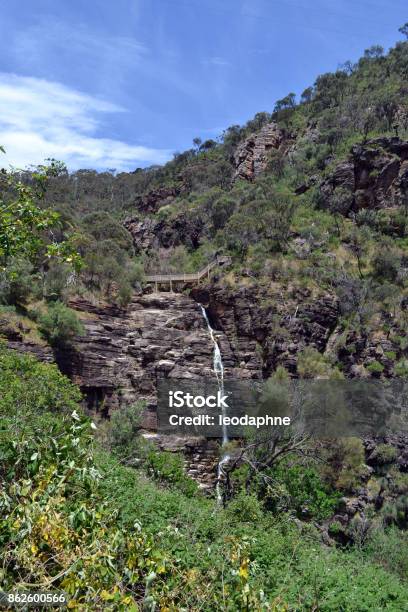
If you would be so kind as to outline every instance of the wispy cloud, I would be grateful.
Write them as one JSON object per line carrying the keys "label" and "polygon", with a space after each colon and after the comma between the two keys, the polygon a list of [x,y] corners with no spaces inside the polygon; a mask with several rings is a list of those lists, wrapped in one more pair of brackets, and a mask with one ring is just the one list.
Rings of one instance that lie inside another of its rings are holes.
{"label": "wispy cloud", "polygon": [[33,68],[38,67],[39,63],[53,64],[53,56],[57,62],[63,58],[84,62],[91,67],[98,67],[99,71],[103,72],[114,66],[121,72],[142,61],[149,53],[149,48],[142,42],[134,38],[123,36],[115,36],[93,30],[89,25],[82,23],[70,24],[62,22],[48,16],[42,16],[38,22],[21,31],[17,31],[13,37],[13,55]]}
{"label": "wispy cloud", "polygon": [[223,58],[222,57],[214,56],[216,57],[211,57],[204,60],[203,59],[203,64],[213,66],[226,67],[231,65],[231,63]]}
{"label": "wispy cloud", "polygon": [[169,150],[155,149],[114,139],[98,137],[98,129],[105,114],[127,112],[122,107],[67,87],[62,84],[41,79],[4,73],[0,73],[0,105],[2,112],[0,119],[1,143],[6,149],[8,162],[13,165],[19,167],[40,163],[47,157],[53,157],[65,161],[70,169],[86,168],[128,170],[140,165],[164,163],[172,155]]}

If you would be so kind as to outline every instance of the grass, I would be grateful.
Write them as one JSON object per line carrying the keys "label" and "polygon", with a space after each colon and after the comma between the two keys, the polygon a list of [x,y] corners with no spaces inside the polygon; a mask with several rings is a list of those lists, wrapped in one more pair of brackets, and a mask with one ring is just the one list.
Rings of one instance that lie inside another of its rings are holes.
{"label": "grass", "polygon": [[[323,545],[316,528],[310,524],[299,524],[286,515],[276,516],[264,512],[251,514],[257,517],[255,521],[246,519],[248,515],[235,504],[233,509],[218,510],[211,499],[200,496],[188,498],[176,491],[156,485],[135,470],[122,466],[114,459],[104,454],[98,454],[97,461],[104,474],[103,487],[106,495],[120,511],[120,519],[125,527],[137,521],[171,557],[176,558],[180,572],[199,572],[201,584],[208,583],[208,588],[219,592],[219,601],[225,601],[225,607],[215,608],[204,599],[199,606],[190,599],[189,609],[211,610],[216,609],[234,610],[246,608],[230,607],[223,591],[223,572],[231,572],[228,560],[232,544],[244,546],[249,558],[249,587],[256,593],[264,592],[271,610],[318,610],[325,611],[340,610],[358,612],[377,610],[391,610],[400,611],[408,609],[408,585],[402,570],[407,562],[400,550],[395,537],[387,540],[386,536],[377,536],[381,546],[373,544],[365,550],[359,549],[342,550]],[[397,559],[395,567],[386,560],[391,558]]]}

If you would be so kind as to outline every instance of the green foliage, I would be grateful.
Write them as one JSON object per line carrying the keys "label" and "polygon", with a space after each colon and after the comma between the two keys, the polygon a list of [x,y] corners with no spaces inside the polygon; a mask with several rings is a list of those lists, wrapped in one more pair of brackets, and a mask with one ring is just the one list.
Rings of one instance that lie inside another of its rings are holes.
{"label": "green foliage", "polygon": [[361,484],[362,477],[366,476],[365,456],[363,443],[359,438],[348,438],[332,440],[326,445],[325,454],[325,466],[322,470],[322,474],[325,481],[332,489],[348,492],[352,492],[357,487]]}
{"label": "green foliage", "polygon": [[183,458],[180,454],[161,452],[153,448],[148,450],[144,459],[144,467],[149,475],[159,482],[173,486],[181,491],[187,496],[193,496],[197,491],[197,486],[196,482],[186,475]]}
{"label": "green foliage", "polygon": [[[148,459],[160,485],[165,477],[166,488],[146,479],[145,468],[140,471],[124,466],[106,451],[95,450],[91,424],[75,407],[79,394],[75,387],[52,366],[2,350],[0,368],[0,550],[2,558],[1,590],[18,590],[29,584],[44,589],[48,586],[68,592],[70,608],[79,610],[100,609],[124,610],[141,609],[225,609],[237,610],[302,609],[403,609],[407,599],[405,547],[396,548],[396,536],[376,532],[361,551],[343,551],[321,546],[319,533],[310,525],[301,529],[285,516],[267,516],[254,496],[242,493],[225,508],[215,512],[214,501],[180,485],[181,464],[169,466],[163,454],[156,453]],[[295,496],[317,496],[322,486],[310,473],[305,478],[299,469],[295,474]],[[125,446],[137,424],[131,415]],[[292,481],[282,469],[282,478]]]}
{"label": "green foliage", "polygon": [[408,23],[407,21],[404,25],[399,28],[399,32],[403,34],[407,39],[408,37]]}
{"label": "green foliage", "polygon": [[35,275],[33,274],[34,268],[31,262],[26,259],[16,257],[9,259],[7,267],[0,269],[0,303],[12,305],[22,305],[26,303],[30,295],[32,294],[36,279]]}
{"label": "green foliage", "polygon": [[38,328],[43,337],[48,341],[50,345],[57,348],[61,348],[70,344],[76,335],[83,335],[84,329],[82,324],[74,311],[66,306],[62,303],[58,301],[47,306],[47,312],[38,316]]}
{"label": "green foliage", "polygon": [[43,297],[48,301],[64,300],[69,292],[70,288],[69,283],[72,276],[72,270],[70,266],[64,262],[52,261],[49,266],[43,277],[42,295],[37,296],[39,297]]}
{"label": "green foliage", "polygon": [[106,297],[111,300],[117,301],[123,307],[127,306],[130,301],[133,294],[134,287],[138,284],[142,283],[144,278],[144,269],[141,260],[130,258],[129,254],[117,244],[113,237],[99,242],[91,242],[84,247],[85,252],[84,259],[85,264],[82,278],[86,285],[90,289],[99,291]]}
{"label": "green foliage", "polygon": [[59,258],[80,267],[80,259],[78,255],[68,242],[50,242],[47,238],[47,230],[54,228],[58,225],[59,215],[50,209],[39,207],[34,200],[36,196],[33,188],[23,183],[13,174],[4,173],[1,177],[1,188],[3,193],[0,199],[0,260],[6,266],[11,257],[23,257],[31,261],[40,255]]}
{"label": "green foliage", "polygon": [[143,443],[139,432],[144,404],[140,402],[137,404],[123,407],[119,410],[113,411],[109,420],[103,421],[99,424],[98,431],[103,442],[112,453],[125,463],[131,463],[140,458],[143,452]]}
{"label": "green foliage", "polygon": [[408,495],[400,495],[397,499],[389,501],[385,503],[381,511],[382,516],[384,521],[387,526],[394,525],[398,526],[401,529],[406,529],[408,526]]}
{"label": "green foliage", "polygon": [[391,445],[385,444],[381,444],[376,447],[375,452],[375,459],[377,463],[381,465],[388,464],[394,462],[397,457],[397,451],[395,447]]}
{"label": "green foliage", "polygon": [[[246,592],[249,599],[248,610],[277,609],[310,610],[317,606],[322,610],[397,609],[405,605],[407,590],[404,573],[403,551],[395,567],[392,562],[384,569],[373,544],[369,543],[362,551],[338,550],[320,545],[318,533],[310,526],[305,525],[301,530],[286,516],[259,516],[259,504],[251,497],[240,494],[238,502],[232,501],[225,510],[215,512],[211,500],[204,497],[187,498],[171,489],[157,489],[134,470],[120,466],[104,455],[101,467],[104,477],[101,484],[107,497],[114,498],[122,510],[123,529],[139,519],[147,532],[161,533],[161,542],[170,556],[178,555],[178,574],[167,575],[167,585],[171,592],[178,592],[177,608],[197,609],[204,604],[209,609],[225,609],[225,596],[232,611],[244,609],[248,600],[242,599]],[[256,520],[251,520],[251,513],[256,514]],[[392,559],[397,560],[396,548]],[[384,547],[388,544],[385,536]]]}
{"label": "green foliage", "polygon": [[227,507],[227,513],[231,518],[234,521],[246,523],[256,523],[261,521],[263,513],[262,506],[256,495],[247,493],[241,490],[229,503]]}
{"label": "green foliage", "polygon": [[330,523],[328,531],[330,535],[335,536],[342,532],[343,531],[343,527],[339,521],[334,521]]}
{"label": "green foliage", "polygon": [[400,377],[404,377],[408,376],[408,360],[403,358],[396,363],[394,369],[395,375]]}
{"label": "green foliage", "polygon": [[[392,494],[399,495],[404,495],[408,494],[408,474],[400,471],[395,465],[390,468],[388,464],[387,467],[389,480],[388,487]],[[395,458],[390,461],[395,461]]]}
{"label": "green foliage", "polygon": [[373,271],[375,276],[381,279],[393,281],[397,279],[401,264],[401,257],[399,253],[396,249],[384,248],[375,255],[372,261]]}
{"label": "green foliage", "polygon": [[283,494],[286,498],[286,504],[287,508],[293,510],[299,518],[309,518],[313,517],[317,520],[322,520],[329,517],[334,513],[340,497],[339,493],[330,489],[315,468],[297,464],[291,465],[286,462],[282,462],[276,466],[272,473],[272,477],[284,486]]}
{"label": "green foliage", "polygon": [[15,192],[9,200],[0,200],[0,258],[5,264],[10,257],[17,255],[33,258],[44,246],[43,232],[57,223],[58,215],[50,210],[39,208],[34,202],[32,189],[17,181],[11,176],[2,177],[3,183],[2,187]]}
{"label": "green foliage", "polygon": [[60,373],[56,365],[45,364],[38,361],[31,356],[22,356],[13,351],[7,351],[0,344],[0,414],[16,417],[22,413],[29,412],[35,414],[47,411],[59,413],[64,412],[71,412],[76,409],[81,397],[79,390],[64,376]]}
{"label": "green foliage", "polygon": [[384,367],[381,363],[376,360],[372,361],[366,368],[370,373],[376,374],[380,374],[384,371]]}
{"label": "green foliage", "polygon": [[298,354],[297,366],[297,370],[300,377],[308,379],[311,378],[341,378],[341,374],[337,369],[332,367],[326,358],[313,347],[306,347],[303,351]]}
{"label": "green foliage", "polygon": [[269,180],[259,181],[256,187],[250,188],[242,195],[243,203],[230,217],[223,230],[218,232],[216,239],[234,254],[241,257],[246,255],[250,247],[262,240],[264,241],[264,252],[286,252],[290,233],[291,223],[297,207],[297,203],[291,194],[286,192],[280,193]]}
{"label": "green foliage", "polygon": [[1,496],[0,503],[2,518],[0,526],[0,544],[3,562],[0,583],[3,590],[20,590],[29,584],[44,589],[50,584],[68,594],[71,608],[79,609],[102,608],[112,604],[117,609],[136,609],[133,589],[137,584],[145,594],[146,579],[154,572],[160,584],[168,569],[167,559],[157,550],[152,550],[152,544],[136,524],[125,532],[117,528],[116,515],[109,503],[100,496],[99,489],[100,474],[94,465],[92,452],[93,444],[89,422],[74,411],[71,416],[57,417],[31,415],[28,423],[21,414],[18,422],[1,412],[0,445],[1,466],[0,471]]}
{"label": "green foliage", "polygon": [[85,216],[82,221],[84,226],[87,230],[95,239],[98,243],[105,240],[111,240],[121,249],[125,251],[132,252],[132,241],[131,236],[127,230],[122,225],[106,212],[101,211],[99,212],[95,212]]}
{"label": "green foliage", "polygon": [[364,556],[374,561],[387,570],[403,579],[408,575],[408,534],[394,527],[384,529],[378,528],[373,531],[365,545],[363,552]]}

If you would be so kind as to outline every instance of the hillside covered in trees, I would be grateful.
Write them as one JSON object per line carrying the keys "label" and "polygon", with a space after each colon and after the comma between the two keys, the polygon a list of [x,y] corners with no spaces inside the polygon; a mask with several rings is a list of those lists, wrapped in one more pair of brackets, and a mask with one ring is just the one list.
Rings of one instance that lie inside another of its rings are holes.
{"label": "hillside covered in trees", "polygon": [[[387,53],[378,45],[368,49],[356,64],[347,62],[335,72],[322,75],[297,99],[292,92],[243,126],[231,126],[216,140],[194,139],[193,149],[177,154],[168,164],[127,173],[83,171],[69,173],[62,162],[51,160],[36,168],[0,172],[0,509],[1,589],[64,590],[72,610],[405,610],[407,605],[408,439],[406,434],[363,439],[351,438],[291,445],[283,438],[268,442],[242,454],[235,440],[228,451],[234,457],[220,506],[211,487],[205,488],[193,460],[211,471],[197,448],[172,447],[169,451],[141,433],[155,430],[154,399],[158,379],[212,371],[212,346],[196,303],[204,305],[226,361],[226,377],[264,380],[270,390],[291,379],[375,380],[385,384],[408,376],[408,41],[402,41]],[[160,296],[144,281],[150,272],[196,272],[220,253],[229,257],[227,268],[215,268],[200,287],[179,286],[175,295]],[[218,462],[223,450],[211,445],[211,460]],[[408,24],[400,32],[408,37]]]}

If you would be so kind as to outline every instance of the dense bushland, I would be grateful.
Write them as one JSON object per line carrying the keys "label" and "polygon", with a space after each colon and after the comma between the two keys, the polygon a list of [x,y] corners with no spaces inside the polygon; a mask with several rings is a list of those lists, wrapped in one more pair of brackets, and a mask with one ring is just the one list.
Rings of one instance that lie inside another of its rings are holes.
{"label": "dense bushland", "polygon": [[[63,589],[69,596],[69,608],[83,610],[101,608],[111,610],[147,609],[270,610],[334,610],[404,609],[408,595],[406,580],[407,550],[400,542],[405,536],[379,527],[363,546],[345,551],[322,546],[319,533],[312,523],[299,523],[294,519],[299,489],[319,492],[320,486],[311,471],[296,475],[288,481],[296,505],[265,512],[255,495],[242,492],[224,509],[217,509],[214,500],[178,487],[177,470],[149,479],[149,466],[125,467],[116,456],[102,449],[94,437],[95,425],[81,413],[78,390],[52,365],[38,363],[32,357],[23,357],[2,347],[0,357],[0,503],[2,518],[0,524],[0,545],[2,560],[1,589]],[[120,449],[126,436],[121,436]]]}
{"label": "dense bushland", "polygon": [[[76,296],[112,302],[126,308],[134,290],[140,289],[146,269],[195,271],[221,250],[232,256],[232,266],[227,281],[232,287],[248,282],[267,289],[273,284],[331,291],[338,295],[343,311],[343,328],[361,333],[361,327],[376,327],[389,334],[390,318],[402,327],[406,324],[403,305],[407,289],[407,268],[408,186],[402,177],[399,200],[383,206],[350,207],[352,199],[364,201],[365,193],[351,194],[349,187],[338,187],[329,195],[321,187],[340,163],[347,160],[353,146],[375,141],[370,150],[381,156],[384,137],[406,139],[408,132],[407,80],[408,62],[408,42],[399,42],[387,53],[377,45],[367,50],[357,63],[346,62],[335,72],[319,76],[313,86],[306,89],[298,102],[292,93],[277,102],[271,111],[259,113],[244,126],[230,126],[216,141],[195,139],[193,149],[175,155],[173,160],[162,167],[139,169],[132,173],[81,171],[69,174],[63,164],[52,159],[39,168],[2,175],[1,186],[5,227],[13,227],[8,204],[26,202],[18,215],[37,215],[37,240],[42,237],[47,245],[39,250],[30,237],[29,247],[21,249],[21,241],[31,233],[32,221],[24,226],[26,234],[14,237],[7,231],[1,236],[1,258],[7,261],[7,270],[0,271],[0,302],[28,312],[35,302],[67,301]],[[238,146],[272,120],[284,131],[284,146],[270,152],[267,170],[254,181],[232,180],[235,170],[233,156]],[[156,239],[141,248],[122,224],[129,215],[136,222],[149,222]],[[406,361],[395,360],[395,373],[406,372]],[[151,194],[158,197],[158,211],[151,203]],[[373,170],[370,180],[374,180],[381,170]],[[382,374],[373,364],[373,375]],[[38,251],[33,260],[32,248]]]}
{"label": "dense bushland", "polygon": [[[216,141],[195,139],[193,149],[176,155],[167,165],[128,173],[81,171],[69,175],[63,164],[52,160],[35,169],[0,173],[0,335],[49,345],[58,352],[67,348],[84,330],[69,302],[75,298],[114,303],[124,309],[142,284],[146,269],[196,270],[218,251],[231,255],[232,265],[222,282],[233,291],[243,286],[262,290],[266,308],[274,290],[288,299],[300,289],[337,296],[340,312],[335,347],[324,355],[311,345],[298,352],[296,374],[303,378],[341,379],[345,376],[339,354],[353,354],[361,338],[377,333],[392,343],[392,349],[372,360],[362,375],[375,377],[392,376],[407,376],[407,251],[408,185],[401,181],[398,200],[379,206],[354,207],[350,201],[364,201],[365,194],[352,194],[345,186],[326,193],[321,185],[333,183],[333,171],[348,160],[354,145],[368,146],[372,155],[386,155],[382,137],[408,139],[407,102],[408,42],[400,42],[386,54],[378,46],[368,49],[356,66],[348,62],[334,73],[322,75],[297,101],[292,93],[242,127],[232,126]],[[332,518],[344,493],[354,493],[367,469],[361,440],[343,440],[321,448],[319,460],[307,453],[300,456],[292,447],[277,461],[271,461],[271,447],[262,443],[231,474],[225,508],[219,508],[185,475],[180,455],[165,456],[138,436],[138,406],[112,416],[111,423],[92,423],[81,411],[79,390],[51,366],[0,348],[0,588],[63,589],[69,594],[71,609],[224,610],[404,610],[408,599],[406,529],[408,522],[407,475],[393,465],[395,449],[387,444],[377,446],[375,459],[381,470],[368,483],[380,496],[386,489],[389,499],[378,515],[352,523],[347,543],[339,538],[343,527]],[[285,148],[270,152],[267,169],[253,181],[233,180],[235,148],[269,122],[274,120],[285,133]],[[128,216],[151,227],[157,242],[142,248],[123,225]],[[166,194],[158,210],[150,209],[149,193]],[[322,544],[321,525],[325,524],[332,540]],[[279,367],[274,376],[283,380],[289,374]]]}

